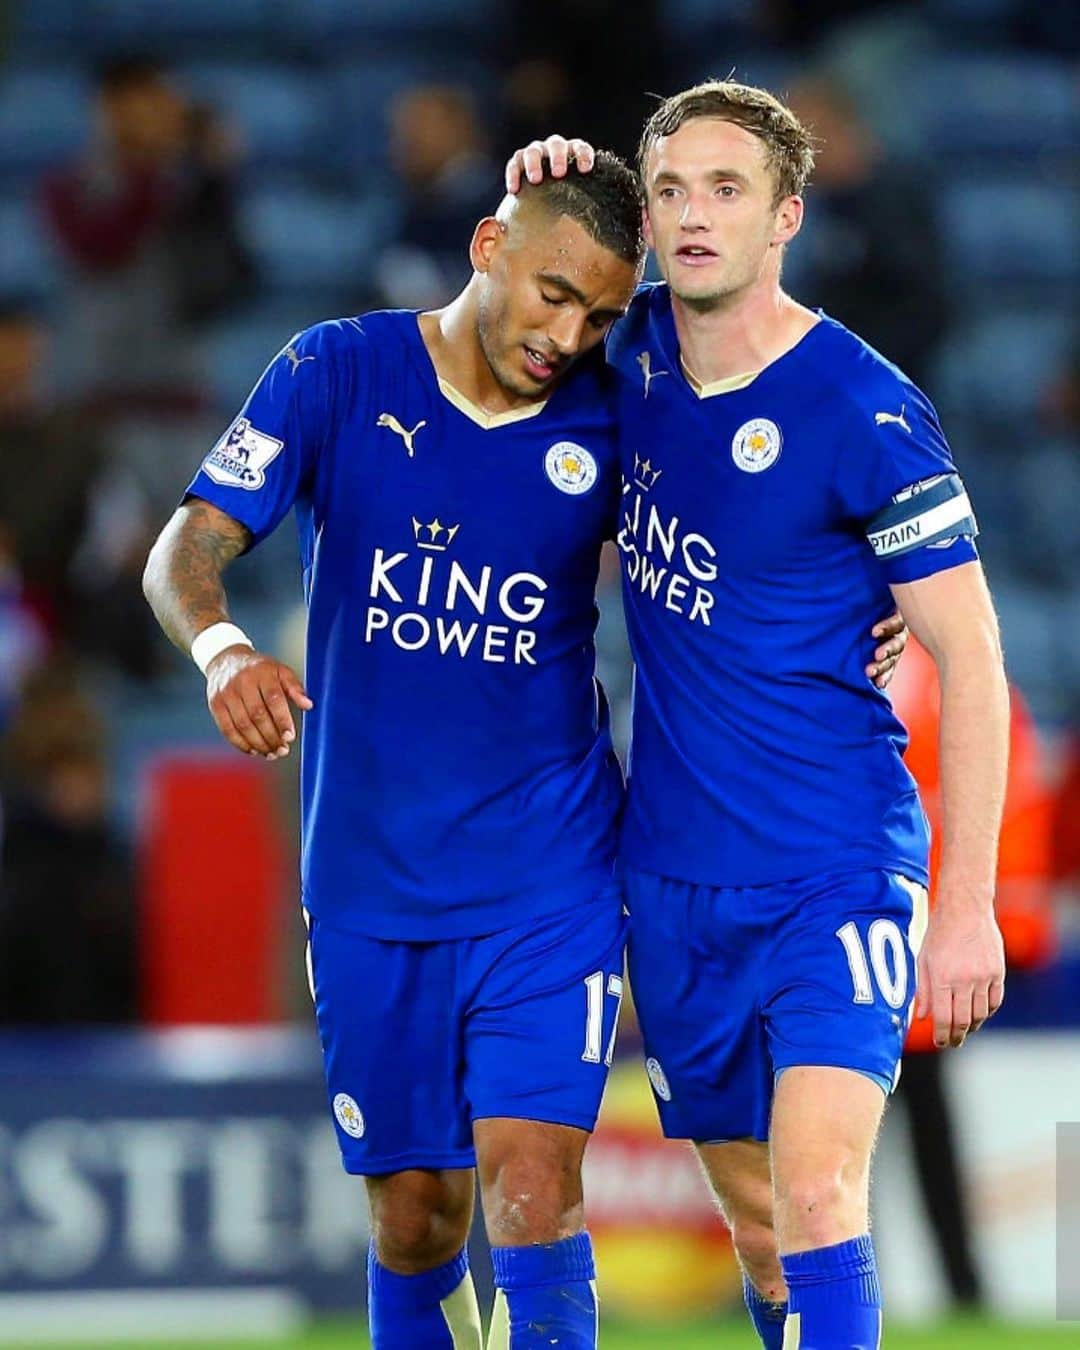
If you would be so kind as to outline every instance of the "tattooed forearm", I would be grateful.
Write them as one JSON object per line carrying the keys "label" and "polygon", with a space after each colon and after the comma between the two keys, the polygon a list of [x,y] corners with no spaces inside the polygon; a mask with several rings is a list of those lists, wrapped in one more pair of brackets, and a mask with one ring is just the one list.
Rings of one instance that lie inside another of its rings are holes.
{"label": "tattooed forearm", "polygon": [[250,545],[251,534],[247,527],[205,501],[192,497],[175,512],[152,547],[143,575],[143,591],[167,637],[186,654],[195,636],[211,623],[229,619],[222,574],[226,566]]}

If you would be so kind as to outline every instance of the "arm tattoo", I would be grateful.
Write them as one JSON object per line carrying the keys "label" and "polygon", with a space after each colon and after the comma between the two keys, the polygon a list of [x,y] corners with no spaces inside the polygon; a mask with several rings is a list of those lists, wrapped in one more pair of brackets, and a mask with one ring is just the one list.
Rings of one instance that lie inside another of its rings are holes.
{"label": "arm tattoo", "polygon": [[222,574],[226,566],[252,543],[250,529],[212,505],[194,496],[180,506],[162,531],[150,553],[143,576],[143,591],[165,633],[183,652],[189,652],[194,636],[211,624],[229,619]]}

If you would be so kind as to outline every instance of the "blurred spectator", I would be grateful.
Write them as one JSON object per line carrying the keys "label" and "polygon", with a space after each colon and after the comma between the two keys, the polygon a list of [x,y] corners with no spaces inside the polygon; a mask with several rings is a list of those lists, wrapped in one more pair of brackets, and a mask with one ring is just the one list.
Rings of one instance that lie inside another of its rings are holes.
{"label": "blurred spectator", "polygon": [[[1026,450],[1018,466],[1014,489],[1018,499],[1015,504],[1024,515],[1029,569],[1056,587],[1068,591],[1080,578],[1080,531],[1077,527],[1077,512],[1080,508],[1080,346],[1074,346],[1059,370],[1052,372],[1039,397],[1040,434]],[[1022,526],[1019,515],[1015,525]]]}
{"label": "blurred spectator", "polygon": [[468,246],[477,220],[490,213],[501,191],[501,172],[489,153],[469,91],[451,86],[430,85],[414,87],[397,98],[391,112],[392,161],[404,193],[403,216],[394,241],[384,252],[377,265],[377,281],[384,304],[396,308],[429,309],[444,305],[460,288],[469,276]]}
{"label": "blurred spectator", "polygon": [[235,211],[233,173],[239,154],[238,142],[211,107],[194,103],[187,109],[187,153],[184,182],[178,196],[169,242],[179,321],[192,325],[218,316],[254,291],[255,276],[251,256],[241,235]]}
{"label": "blurred spectator", "polygon": [[[1029,712],[1020,692],[1011,690],[1010,766],[999,848],[996,908],[1010,968],[1028,970],[1044,966],[1054,954],[1056,939],[1051,900],[1051,853],[1052,797],[1047,785],[1041,750]],[[907,1111],[918,1182],[953,1301],[960,1306],[976,1306],[983,1301],[983,1283],[975,1261],[962,1156],[958,1148],[947,1089],[945,1060],[934,1048],[932,1021],[928,1016],[913,1022],[909,1032],[898,1098]],[[916,779],[932,830],[931,885],[933,891],[940,860],[941,800],[938,740],[940,697],[936,668],[925,650],[912,641],[890,688],[892,700],[911,737],[905,761]]]}
{"label": "blurred spectator", "polygon": [[44,659],[49,647],[48,635],[39,615],[28,601],[13,544],[10,528],[0,518],[0,730],[5,726],[16,703],[25,678]]}
{"label": "blurred spectator", "polygon": [[1042,402],[1043,414],[1048,427],[1070,438],[1075,448],[1077,438],[1080,433],[1080,346],[1075,346],[1061,371],[1050,380],[1043,393]]}
{"label": "blurred spectator", "polygon": [[112,464],[96,481],[89,503],[87,527],[73,562],[71,589],[76,599],[67,633],[77,652],[136,679],[149,680],[160,672],[168,654],[142,596],[141,574],[153,536],[149,506],[133,474],[121,463]]}
{"label": "blurred spectator", "polygon": [[9,565],[18,567],[29,601],[52,630],[63,626],[71,603],[69,580],[72,561],[86,526],[91,488],[107,457],[100,437],[86,419],[48,400],[45,376],[49,353],[49,335],[43,320],[33,309],[14,301],[0,308],[0,519],[7,527],[10,549]]}
{"label": "blurred spectator", "polygon": [[921,385],[925,382],[933,353],[949,322],[939,232],[934,210],[936,195],[932,167],[924,161],[913,167],[885,157],[884,151],[844,87],[836,81],[817,76],[797,84],[788,97],[793,110],[813,131],[819,142],[816,168],[809,191],[806,228],[792,255],[792,274],[797,297],[846,324]]}
{"label": "blurred spectator", "polygon": [[216,315],[247,292],[251,268],[232,212],[230,142],[207,109],[193,107],[153,61],[131,59],[109,63],[99,74],[95,137],[89,151],[74,163],[49,175],[43,187],[44,208],[59,250],[70,266],[72,279],[67,305],[67,376],[72,391],[111,403],[187,407],[199,402],[197,369],[187,324]]}
{"label": "blurred spectator", "polygon": [[500,151],[507,153],[533,139],[555,133],[586,138],[633,161],[642,124],[654,108],[657,97],[670,94],[669,49],[662,6],[655,0],[636,0],[631,17],[623,0],[552,0],[543,7],[543,21],[538,23],[536,6],[518,1],[503,8],[508,31],[499,47],[505,58],[504,98],[506,106]]}
{"label": "blurred spectator", "polygon": [[130,1021],[136,1014],[136,977],[134,884],[130,858],[109,828],[102,726],[95,711],[67,670],[50,666],[31,677],[6,738],[3,837],[0,855],[0,1024],[37,1025]]}
{"label": "blurred spectator", "polygon": [[45,373],[49,360],[50,334],[36,311],[16,302],[0,308],[0,568],[3,578],[4,625],[1,682],[8,688],[49,642],[77,646],[140,678],[153,673],[158,645],[142,599],[138,579],[150,536],[144,503],[111,453],[98,421],[83,411],[48,400]]}

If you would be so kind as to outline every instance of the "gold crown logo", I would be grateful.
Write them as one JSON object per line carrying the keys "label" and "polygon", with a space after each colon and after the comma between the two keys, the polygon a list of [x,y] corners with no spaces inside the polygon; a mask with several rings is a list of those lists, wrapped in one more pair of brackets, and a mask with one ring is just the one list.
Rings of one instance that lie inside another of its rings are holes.
{"label": "gold crown logo", "polygon": [[634,481],[644,492],[648,492],[657,482],[663,471],[653,467],[650,460],[643,459],[635,453],[634,468]]}
{"label": "gold crown logo", "polygon": [[413,516],[412,521],[415,539],[420,549],[439,552],[445,551],[460,529],[460,524],[449,526],[442,524],[437,517],[430,523],[422,523]]}

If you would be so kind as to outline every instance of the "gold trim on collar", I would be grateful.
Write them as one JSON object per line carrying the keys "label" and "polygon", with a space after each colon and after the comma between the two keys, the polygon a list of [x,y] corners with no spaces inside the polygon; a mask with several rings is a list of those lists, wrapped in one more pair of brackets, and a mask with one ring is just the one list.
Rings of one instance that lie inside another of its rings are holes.
{"label": "gold trim on collar", "polygon": [[737,391],[750,385],[761,372],[755,371],[709,382],[702,382],[693,374],[680,353],[680,365],[691,387],[699,399],[709,398],[713,396]]}
{"label": "gold trim on collar", "polygon": [[444,397],[463,414],[484,430],[494,429],[509,424],[537,416],[545,408],[547,400],[496,413],[489,412],[470,400],[442,378],[437,376],[438,386]]}

